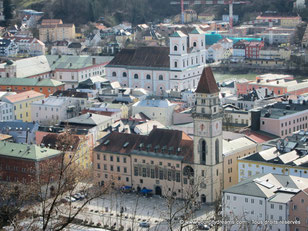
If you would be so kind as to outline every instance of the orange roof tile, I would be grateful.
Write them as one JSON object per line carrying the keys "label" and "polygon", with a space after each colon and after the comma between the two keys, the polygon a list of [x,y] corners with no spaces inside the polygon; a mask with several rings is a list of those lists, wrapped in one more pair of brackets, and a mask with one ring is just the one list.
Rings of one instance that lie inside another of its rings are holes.
{"label": "orange roof tile", "polygon": [[31,90],[29,91],[27,91],[13,95],[8,96],[4,97],[10,102],[13,103],[21,101],[28,99],[31,99],[39,97],[44,96],[44,94]]}

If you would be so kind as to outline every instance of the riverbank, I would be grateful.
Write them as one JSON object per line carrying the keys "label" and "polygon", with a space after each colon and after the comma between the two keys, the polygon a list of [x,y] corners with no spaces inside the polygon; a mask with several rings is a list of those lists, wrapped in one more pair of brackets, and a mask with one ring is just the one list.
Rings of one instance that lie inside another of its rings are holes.
{"label": "riverbank", "polygon": [[296,70],[289,70],[269,69],[256,68],[242,69],[241,68],[235,69],[237,68],[231,69],[227,69],[220,66],[216,66],[212,67],[215,77],[216,81],[221,81],[229,79],[240,79],[255,80],[256,76],[259,75],[271,73],[276,74],[288,74],[293,75],[296,80],[301,80],[308,79],[308,73],[304,73]]}

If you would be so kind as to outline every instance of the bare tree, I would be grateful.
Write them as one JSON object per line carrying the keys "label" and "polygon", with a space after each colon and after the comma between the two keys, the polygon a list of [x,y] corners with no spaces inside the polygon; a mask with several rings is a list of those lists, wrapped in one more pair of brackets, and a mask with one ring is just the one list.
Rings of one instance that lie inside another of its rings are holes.
{"label": "bare tree", "polygon": [[[67,132],[57,140],[57,146],[62,152],[60,156],[39,163],[36,170],[38,173],[36,179],[29,183],[25,188],[23,184],[19,183],[11,185],[9,190],[7,189],[1,193],[1,201],[10,206],[14,204],[14,209],[4,214],[0,214],[2,218],[7,217],[8,224],[14,227],[14,230],[31,230],[35,226],[39,226],[39,230],[64,230],[68,225],[72,223],[91,201],[107,192],[110,188],[111,182],[107,184],[103,187],[98,185],[93,185],[92,170],[81,168],[78,163],[79,157],[76,153],[71,151],[75,145],[75,137]],[[64,204],[63,197],[72,198],[77,192],[81,192],[86,197],[79,201],[78,205],[73,204],[71,200],[67,200]],[[72,156],[68,157],[64,154],[69,150]],[[0,185],[0,191],[5,189],[5,185]],[[5,211],[6,206],[1,206],[1,211]]]}
{"label": "bare tree", "polygon": [[176,191],[174,187],[175,186],[174,182],[171,190],[166,190],[167,194],[165,195],[166,211],[162,214],[164,218],[168,225],[169,230],[171,231],[175,230],[179,231],[186,230],[193,230],[193,227],[191,227],[191,222],[194,218],[194,212],[202,206],[199,200],[199,192],[201,188],[202,177],[194,177],[192,176],[188,178],[189,185],[183,185],[182,192],[182,198],[178,199],[175,193]]}

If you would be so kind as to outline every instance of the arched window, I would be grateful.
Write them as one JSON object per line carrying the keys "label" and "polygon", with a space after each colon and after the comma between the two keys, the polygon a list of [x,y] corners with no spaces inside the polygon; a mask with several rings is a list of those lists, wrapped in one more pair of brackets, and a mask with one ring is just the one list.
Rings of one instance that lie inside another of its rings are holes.
{"label": "arched window", "polygon": [[204,140],[200,140],[199,143],[199,148],[200,158],[200,162],[201,164],[205,164],[206,162],[206,156],[207,152],[206,141]]}
{"label": "arched window", "polygon": [[134,74],[134,79],[138,79],[139,78],[138,74]]}
{"label": "arched window", "polygon": [[197,45],[197,43],[195,42],[193,42],[193,46],[196,47]]}
{"label": "arched window", "polygon": [[219,147],[219,141],[220,140],[216,139],[215,144],[215,156],[216,164],[218,164],[220,160],[219,159],[219,152],[220,154]]}
{"label": "arched window", "polygon": [[194,171],[192,167],[190,166],[185,166],[183,169],[183,174],[184,176],[193,177],[194,175]]}
{"label": "arched window", "polygon": [[123,72],[122,76],[125,77],[127,77],[127,73],[125,72]]}
{"label": "arched window", "polygon": [[112,76],[115,77],[116,77],[116,72],[112,72]]}
{"label": "arched window", "polygon": [[185,51],[185,46],[183,44],[183,51]]}
{"label": "arched window", "polygon": [[177,68],[177,61],[174,62],[174,67]]}
{"label": "arched window", "polygon": [[146,76],[147,81],[148,80],[152,79],[151,78],[151,77],[148,73]]}
{"label": "arched window", "polygon": [[161,75],[159,75],[159,80],[163,80],[163,76]]}
{"label": "arched window", "polygon": [[183,59],[183,67],[185,67],[185,61]]}
{"label": "arched window", "polygon": [[177,51],[178,50],[177,46],[174,46],[174,51]]}

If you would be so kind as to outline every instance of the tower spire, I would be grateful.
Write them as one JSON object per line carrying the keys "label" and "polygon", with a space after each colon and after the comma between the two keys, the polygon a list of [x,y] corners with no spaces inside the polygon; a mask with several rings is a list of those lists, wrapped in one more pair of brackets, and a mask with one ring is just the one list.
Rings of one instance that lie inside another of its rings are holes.
{"label": "tower spire", "polygon": [[204,68],[197,87],[196,92],[196,93],[211,94],[218,93],[219,91],[217,84],[212,71],[211,66],[210,68],[209,66]]}

